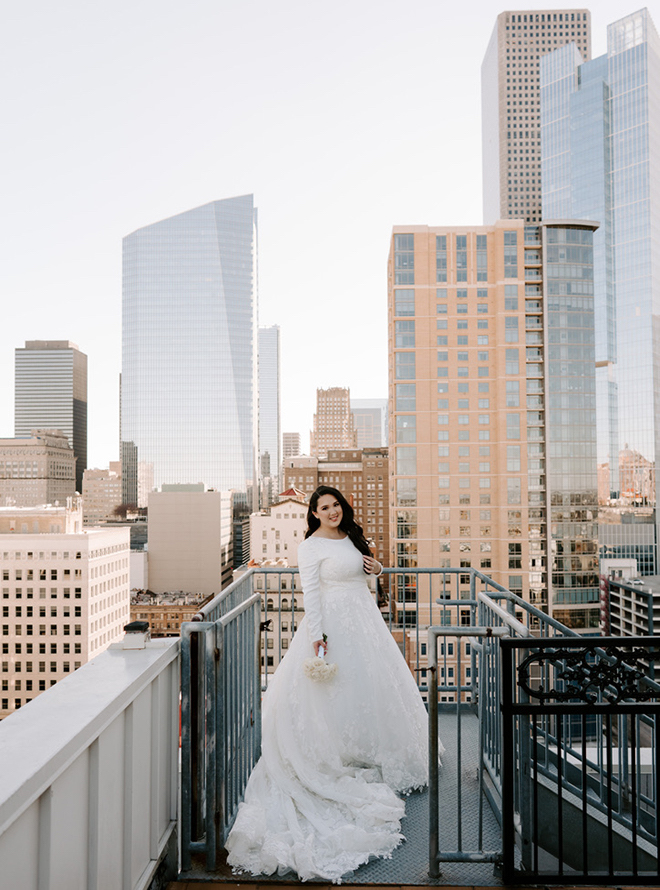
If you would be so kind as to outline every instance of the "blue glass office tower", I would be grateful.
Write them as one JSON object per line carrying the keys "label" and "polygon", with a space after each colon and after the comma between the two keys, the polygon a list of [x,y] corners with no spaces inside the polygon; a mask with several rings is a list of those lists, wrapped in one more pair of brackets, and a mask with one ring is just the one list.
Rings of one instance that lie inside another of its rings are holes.
{"label": "blue glass office tower", "polygon": [[660,40],[647,10],[641,10],[608,26],[608,53],[585,63],[573,44],[549,54],[541,59],[541,118],[543,219],[577,218],[598,220],[601,224],[594,236],[594,270],[600,523],[600,556],[635,556],[644,575],[657,572],[657,528],[651,537],[648,526],[657,524],[655,505],[655,463],[660,444],[660,171]]}
{"label": "blue glass office tower", "polygon": [[[123,340],[121,394],[121,437],[126,479],[137,479],[137,465],[153,463],[153,484],[158,489],[165,483],[204,483],[207,488],[244,492],[250,503],[256,492],[257,420],[257,226],[252,194],[213,202],[137,230],[123,239]],[[125,491],[124,498],[137,501],[137,492]]]}

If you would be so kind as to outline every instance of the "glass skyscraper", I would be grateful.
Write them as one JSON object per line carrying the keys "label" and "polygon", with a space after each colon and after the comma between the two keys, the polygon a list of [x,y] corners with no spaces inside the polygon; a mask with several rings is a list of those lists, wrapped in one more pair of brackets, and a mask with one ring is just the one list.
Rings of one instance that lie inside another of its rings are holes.
{"label": "glass skyscraper", "polygon": [[543,219],[581,218],[598,220],[601,226],[594,235],[594,279],[595,301],[599,488],[602,556],[637,556],[640,572],[657,572],[657,546],[650,560],[647,535],[641,525],[657,523],[655,507],[655,464],[660,440],[660,331],[657,320],[660,310],[660,184],[657,173],[660,156],[660,40],[647,10],[642,10],[609,25],[607,54],[585,63],[574,45],[561,48],[541,59],[541,116]]}
{"label": "glass skyscraper", "polygon": [[[258,335],[259,419],[259,470],[262,481],[261,507],[269,506],[275,496],[279,493],[279,481],[282,461],[281,448],[280,397],[280,329],[278,325],[259,327]],[[273,485],[278,490],[273,492]]]}
{"label": "glass skyscraper", "polygon": [[[257,217],[252,195],[215,201],[134,231],[123,240],[123,343],[121,389],[121,429],[123,472],[136,489],[139,465],[153,465],[153,485],[203,483],[208,488],[244,492],[250,501],[255,495],[257,444]],[[137,503],[137,491],[124,491],[124,498]]]}
{"label": "glass skyscraper", "polygon": [[76,490],[82,493],[82,480],[84,471],[87,467],[87,357],[75,344],[68,341],[37,340],[25,342],[25,347],[15,349],[15,437],[30,437],[34,429],[59,429],[65,434],[76,458]]}

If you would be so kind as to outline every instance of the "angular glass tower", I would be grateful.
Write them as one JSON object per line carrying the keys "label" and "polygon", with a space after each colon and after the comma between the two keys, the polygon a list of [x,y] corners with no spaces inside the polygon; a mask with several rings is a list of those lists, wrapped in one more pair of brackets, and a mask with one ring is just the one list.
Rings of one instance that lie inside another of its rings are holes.
{"label": "angular glass tower", "polygon": [[207,488],[238,491],[254,498],[257,448],[257,220],[252,194],[213,202],[137,230],[123,239],[123,343],[121,389],[121,430],[123,470],[128,482],[123,498],[137,502],[138,465],[153,464],[153,486],[203,482]]}
{"label": "angular glass tower", "polygon": [[594,236],[594,283],[595,301],[599,488],[602,556],[636,556],[641,573],[654,574],[657,570],[657,548],[649,543],[649,525],[657,524],[655,466],[660,444],[660,270],[660,54],[660,40],[647,10],[641,10],[608,26],[608,53],[584,64],[575,46],[561,48],[541,59],[541,125],[543,201],[543,219],[577,218],[598,220],[601,224]]}
{"label": "angular glass tower", "polygon": [[15,349],[15,437],[30,437],[34,429],[59,429],[66,435],[76,457],[76,490],[82,493],[82,480],[84,471],[87,467],[87,355],[81,352],[75,344],[68,341],[37,340],[25,342],[25,347]]}

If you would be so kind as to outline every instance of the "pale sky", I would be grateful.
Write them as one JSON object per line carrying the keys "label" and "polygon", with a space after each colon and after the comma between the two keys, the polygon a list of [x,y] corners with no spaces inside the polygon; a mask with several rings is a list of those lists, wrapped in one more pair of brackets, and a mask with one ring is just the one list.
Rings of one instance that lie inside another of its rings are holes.
{"label": "pale sky", "polygon": [[[366,0],[280,0],[186,0],[123,0],[0,2],[1,162],[0,247],[0,437],[13,436],[14,349],[29,339],[68,339],[89,355],[89,466],[103,467],[118,457],[118,381],[121,357],[121,239],[137,228],[216,199],[253,192],[259,212],[260,323],[282,326],[282,430],[300,432],[306,447],[318,387],[349,386],[355,398],[387,397],[386,264],[392,225],[481,224],[480,66],[497,14],[508,7],[492,0],[470,2]],[[607,24],[636,10],[638,4],[600,0],[591,6],[593,56],[605,52]],[[660,27],[660,0],[647,4]],[[531,2],[524,9],[548,8],[548,4]]]}

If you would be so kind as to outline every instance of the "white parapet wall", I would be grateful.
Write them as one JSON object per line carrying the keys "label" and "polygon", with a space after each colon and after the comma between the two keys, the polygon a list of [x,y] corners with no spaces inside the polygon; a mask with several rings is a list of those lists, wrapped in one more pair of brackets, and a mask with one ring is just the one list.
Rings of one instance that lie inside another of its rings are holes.
{"label": "white parapet wall", "polygon": [[0,886],[25,890],[141,890],[150,884],[160,861],[167,855],[176,864],[178,797],[179,708],[179,639],[148,641],[143,649],[125,649],[118,643],[0,723]]}

